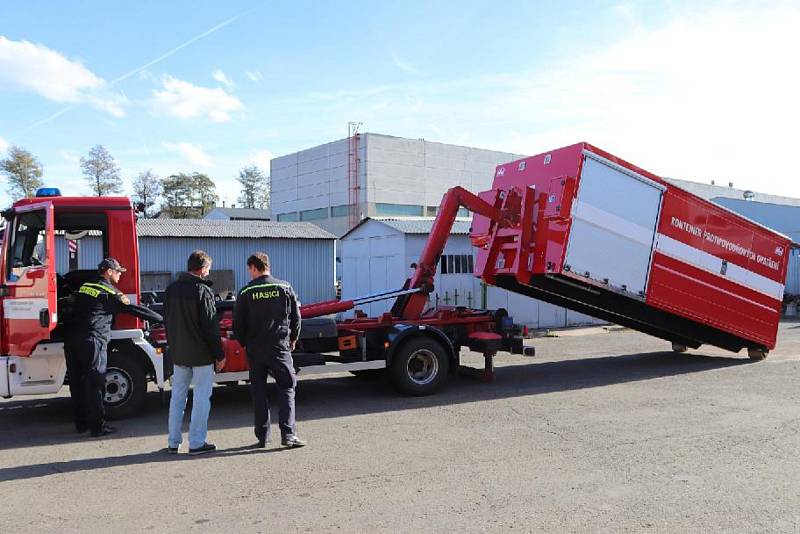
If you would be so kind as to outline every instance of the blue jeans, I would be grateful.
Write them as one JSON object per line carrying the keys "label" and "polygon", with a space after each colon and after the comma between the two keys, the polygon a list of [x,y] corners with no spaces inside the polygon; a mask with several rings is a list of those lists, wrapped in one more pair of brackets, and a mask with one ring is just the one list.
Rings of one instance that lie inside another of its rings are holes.
{"label": "blue jeans", "polygon": [[190,382],[193,386],[193,404],[188,435],[190,449],[200,448],[207,440],[208,420],[211,405],[210,401],[214,378],[214,372],[213,365],[191,367],[175,365],[172,380],[172,385],[168,424],[169,433],[168,440],[169,447],[177,448],[182,442],[182,424]]}

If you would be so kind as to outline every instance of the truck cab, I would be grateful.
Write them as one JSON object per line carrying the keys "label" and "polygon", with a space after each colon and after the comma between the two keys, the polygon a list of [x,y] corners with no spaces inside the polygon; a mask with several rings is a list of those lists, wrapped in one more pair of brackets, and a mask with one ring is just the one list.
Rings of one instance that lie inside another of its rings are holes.
{"label": "truck cab", "polygon": [[[0,395],[6,398],[16,395],[57,393],[67,380],[62,338],[68,326],[65,322],[70,310],[70,296],[86,281],[97,275],[95,267],[104,257],[116,257],[128,270],[121,279],[118,287],[136,304],[140,299],[138,251],[135,211],[130,199],[122,197],[62,197],[56,188],[38,190],[36,197],[20,200],[3,213],[5,224],[0,243]],[[138,409],[143,401],[148,378],[163,388],[164,368],[160,353],[145,339],[142,321],[122,314],[116,318],[110,346],[105,401],[111,416],[125,415]]]}

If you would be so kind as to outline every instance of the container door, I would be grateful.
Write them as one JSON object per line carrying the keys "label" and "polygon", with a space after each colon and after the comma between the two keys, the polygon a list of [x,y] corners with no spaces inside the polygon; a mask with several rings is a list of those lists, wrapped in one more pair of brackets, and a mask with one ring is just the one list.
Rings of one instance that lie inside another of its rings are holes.
{"label": "container door", "polygon": [[641,297],[645,295],[664,186],[630,170],[586,151],[578,189],[577,198],[572,207],[573,218],[565,260],[565,264],[572,273],[606,284],[611,288]]}
{"label": "container door", "polygon": [[3,348],[8,354],[16,356],[29,356],[40,341],[49,339],[50,333],[57,325],[57,308],[55,258],[54,219],[52,202],[42,202],[15,209],[14,217],[7,227],[5,258],[2,278],[7,296],[3,297]]}

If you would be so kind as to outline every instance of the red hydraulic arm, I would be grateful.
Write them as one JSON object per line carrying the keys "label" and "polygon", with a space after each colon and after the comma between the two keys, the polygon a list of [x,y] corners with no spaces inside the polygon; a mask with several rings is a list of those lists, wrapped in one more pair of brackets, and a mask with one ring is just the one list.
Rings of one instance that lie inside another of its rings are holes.
{"label": "red hydraulic arm", "polygon": [[459,208],[465,207],[471,211],[478,213],[503,226],[505,219],[503,211],[497,206],[492,205],[460,186],[456,186],[447,191],[444,196],[430,234],[422,253],[415,272],[410,279],[409,289],[418,289],[422,290],[409,296],[402,310],[401,318],[406,319],[414,319],[419,317],[424,310],[427,303],[427,296],[433,289],[433,283],[438,262],[449,236],[457,215]]}
{"label": "red hydraulic arm", "polygon": [[449,237],[459,209],[464,206],[471,211],[485,216],[501,228],[513,225],[519,218],[519,211],[500,208],[505,204],[501,195],[496,200],[495,206],[461,187],[457,186],[447,191],[444,196],[430,234],[407,288],[395,291],[389,291],[356,299],[339,301],[335,300],[309,304],[300,308],[301,315],[304,319],[348,311],[358,305],[393,298],[403,297],[404,301],[399,316],[403,319],[418,319],[423,312],[427,303],[427,295],[433,291],[433,285],[437,264]]}

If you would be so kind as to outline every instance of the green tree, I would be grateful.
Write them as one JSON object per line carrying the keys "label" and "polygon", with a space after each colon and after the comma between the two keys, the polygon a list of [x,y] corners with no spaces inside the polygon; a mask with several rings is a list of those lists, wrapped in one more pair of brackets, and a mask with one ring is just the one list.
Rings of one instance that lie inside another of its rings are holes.
{"label": "green tree", "polygon": [[242,168],[237,179],[242,188],[238,200],[239,204],[245,208],[265,209],[269,208],[270,202],[270,188],[269,190],[270,179],[261,169],[254,165]]}
{"label": "green tree", "polygon": [[139,173],[133,182],[133,200],[144,205],[144,216],[147,217],[150,209],[155,205],[162,192],[162,183],[159,177],[151,169]]}
{"label": "green tree", "polygon": [[190,174],[184,173],[173,174],[162,180],[163,194],[162,210],[166,211],[172,218],[201,218],[214,207],[218,199],[215,190],[215,183],[205,174],[195,172]]}
{"label": "green tree", "polygon": [[22,198],[33,197],[37,189],[43,185],[42,179],[43,171],[41,164],[38,161],[29,151],[17,146],[11,146],[8,150],[8,154],[6,158],[0,161],[0,170],[8,179],[8,192],[14,200]]}
{"label": "green tree", "polygon": [[98,196],[105,196],[114,193],[118,194],[122,192],[122,180],[119,174],[119,169],[114,158],[104,146],[97,145],[91,148],[86,158],[81,158],[80,163],[82,171],[94,194]]}

